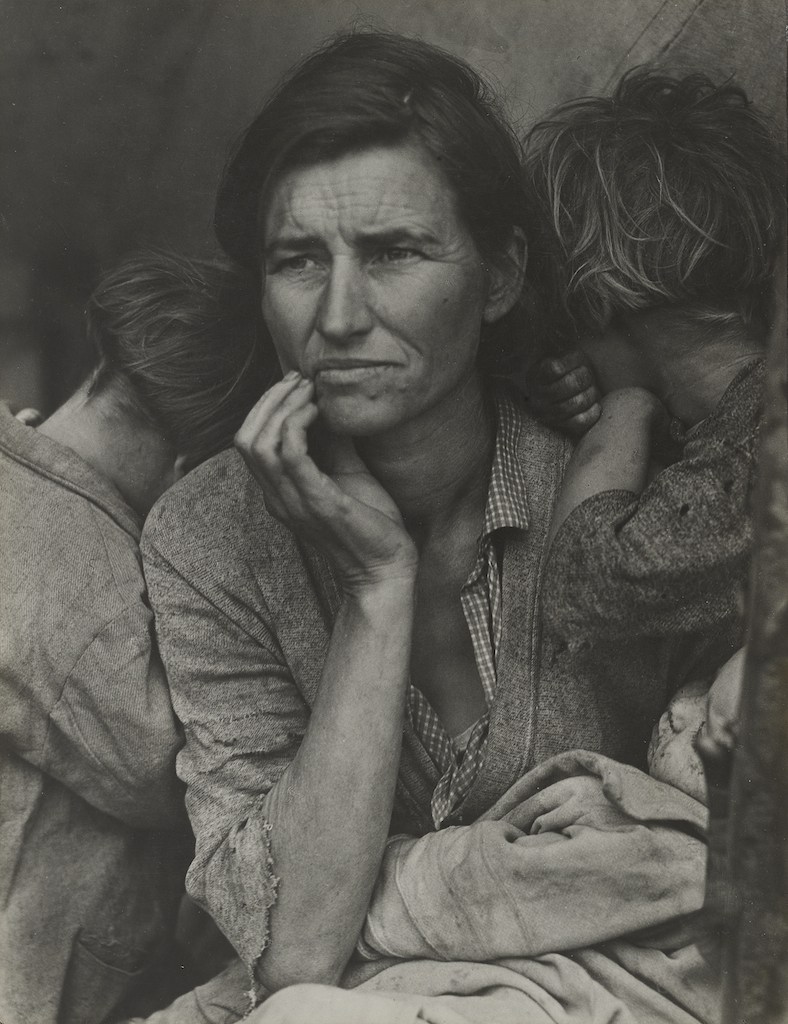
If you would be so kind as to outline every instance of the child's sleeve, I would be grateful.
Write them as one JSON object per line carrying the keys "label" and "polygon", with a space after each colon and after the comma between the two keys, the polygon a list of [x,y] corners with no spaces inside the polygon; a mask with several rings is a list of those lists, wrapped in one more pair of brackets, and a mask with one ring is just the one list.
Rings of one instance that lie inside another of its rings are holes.
{"label": "child's sleeve", "polygon": [[547,627],[567,641],[690,634],[706,629],[735,614],[747,576],[752,548],[751,496],[756,466],[756,448],[764,365],[760,362],[747,367],[732,383],[715,412],[691,433],[680,460],[660,473],[639,496],[626,491],[604,491],[584,501],[567,518],[555,536],[547,564],[543,594],[543,611]]}

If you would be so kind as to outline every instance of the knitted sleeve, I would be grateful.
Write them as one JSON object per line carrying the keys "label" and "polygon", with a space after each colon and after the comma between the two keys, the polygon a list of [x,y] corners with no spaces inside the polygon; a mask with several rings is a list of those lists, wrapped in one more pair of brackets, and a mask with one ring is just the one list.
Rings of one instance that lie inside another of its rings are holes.
{"label": "knitted sleeve", "polygon": [[716,411],[687,437],[681,459],[658,474],[640,496],[621,491],[602,492],[586,500],[573,511],[556,535],[548,560],[543,597],[544,620],[549,628],[568,643],[585,640],[685,635],[709,628],[736,613],[747,576],[752,547],[751,499],[756,467],[756,448],[764,364],[754,363],[733,381]]}

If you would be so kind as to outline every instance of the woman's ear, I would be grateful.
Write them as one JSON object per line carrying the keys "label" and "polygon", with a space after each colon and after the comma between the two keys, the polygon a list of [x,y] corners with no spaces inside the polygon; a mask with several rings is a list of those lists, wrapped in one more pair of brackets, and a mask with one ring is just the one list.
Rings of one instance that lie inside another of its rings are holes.
{"label": "woman's ear", "polygon": [[483,311],[483,321],[488,324],[494,323],[511,310],[519,298],[522,291],[527,261],[527,244],[524,234],[519,228],[515,228],[507,251],[488,268],[489,278],[489,288]]}
{"label": "woman's ear", "polygon": [[173,471],[173,478],[172,482],[174,483],[181,479],[187,471],[187,455],[179,454],[175,460]]}

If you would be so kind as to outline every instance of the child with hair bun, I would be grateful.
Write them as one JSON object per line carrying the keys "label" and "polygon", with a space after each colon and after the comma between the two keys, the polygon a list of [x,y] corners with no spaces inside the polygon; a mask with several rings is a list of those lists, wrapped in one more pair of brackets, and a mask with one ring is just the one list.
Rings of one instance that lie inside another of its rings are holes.
{"label": "child with hair bun", "polygon": [[[740,88],[695,74],[677,79],[645,68],[626,73],[611,98],[584,98],[565,104],[531,130],[527,146],[527,170],[541,206],[543,242],[534,262],[554,307],[562,311],[564,354],[545,362],[537,375],[533,404],[550,422],[579,437],[555,512],[543,607],[547,626],[573,648],[640,636],[654,642],[732,624],[740,619],[736,598],[746,583],[752,544],[750,500],[756,467],[756,446],[775,263],[781,242],[783,158],[771,132]],[[698,668],[689,649],[680,666],[672,666],[674,689]],[[703,668],[713,672],[732,652],[727,641]]]}

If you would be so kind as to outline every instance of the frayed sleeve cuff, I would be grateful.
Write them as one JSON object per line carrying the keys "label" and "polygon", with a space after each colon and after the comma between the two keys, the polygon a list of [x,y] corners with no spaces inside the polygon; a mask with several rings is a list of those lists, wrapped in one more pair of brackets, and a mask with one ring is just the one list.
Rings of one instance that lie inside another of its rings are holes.
{"label": "frayed sleeve cuff", "polygon": [[201,871],[195,862],[190,871],[186,886],[195,899],[205,905],[232,944],[249,971],[251,1004],[256,1005],[266,994],[256,979],[258,964],[270,942],[270,913],[276,902],[279,882],[275,869],[271,846],[272,824],[260,814],[243,820],[235,826]]}

